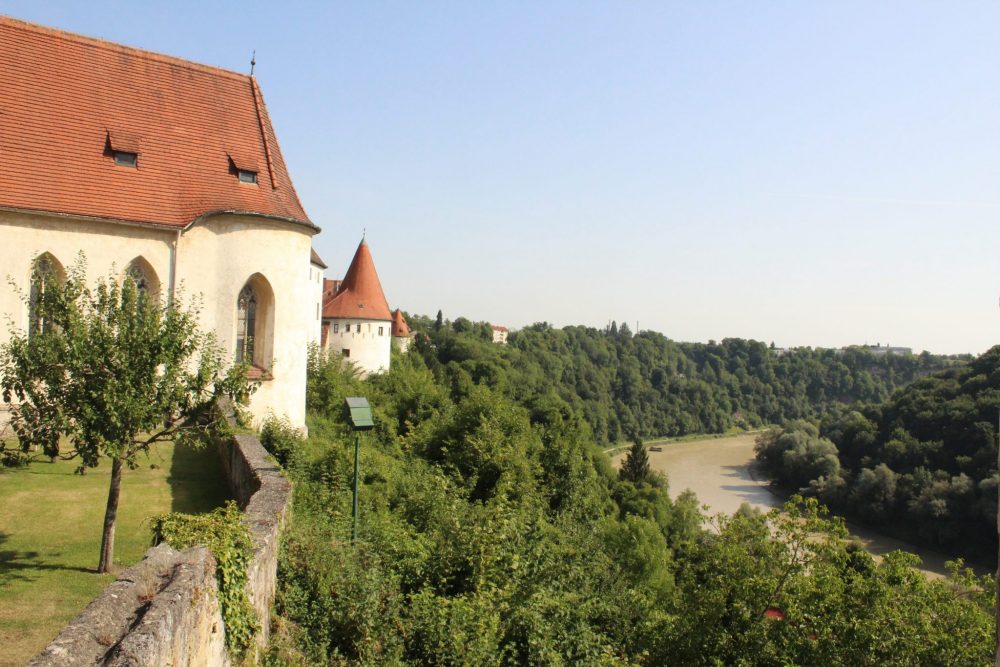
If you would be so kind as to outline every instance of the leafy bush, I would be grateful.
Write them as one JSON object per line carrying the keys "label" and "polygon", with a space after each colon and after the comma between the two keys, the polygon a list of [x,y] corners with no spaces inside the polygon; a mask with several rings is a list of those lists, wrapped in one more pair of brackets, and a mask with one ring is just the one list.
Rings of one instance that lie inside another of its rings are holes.
{"label": "leafy bush", "polygon": [[20,450],[22,449],[6,448],[0,443],[0,468],[15,468],[24,467],[30,464],[33,456],[28,452]]}
{"label": "leafy bush", "polygon": [[301,452],[305,442],[300,433],[286,418],[278,418],[272,415],[265,420],[260,433],[260,442],[282,467],[287,468],[297,455]]}

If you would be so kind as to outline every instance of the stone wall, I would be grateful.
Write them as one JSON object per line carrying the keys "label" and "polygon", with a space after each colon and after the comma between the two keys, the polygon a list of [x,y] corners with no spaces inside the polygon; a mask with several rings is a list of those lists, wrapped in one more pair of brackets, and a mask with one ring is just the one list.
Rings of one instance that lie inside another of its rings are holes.
{"label": "stone wall", "polygon": [[248,575],[249,596],[258,614],[262,630],[257,639],[260,646],[266,645],[269,631],[270,609],[275,595],[277,564],[280,534],[290,511],[291,499],[291,484],[267,453],[255,435],[235,435],[230,442],[220,442],[219,450],[232,492],[244,513],[244,522],[250,531],[254,547],[254,557],[250,564]]}
{"label": "stone wall", "polygon": [[[29,667],[60,667],[74,665],[138,666],[181,665],[229,665],[215,573],[216,562],[209,551],[199,546],[179,552],[164,544],[148,550],[141,562],[127,569],[38,655],[29,663]],[[291,486],[254,435],[237,435],[219,442],[219,452],[233,494],[243,511],[255,548],[248,575],[249,596],[258,614],[263,631],[257,637],[258,647],[267,645],[270,611],[275,591],[279,537],[290,510]]]}

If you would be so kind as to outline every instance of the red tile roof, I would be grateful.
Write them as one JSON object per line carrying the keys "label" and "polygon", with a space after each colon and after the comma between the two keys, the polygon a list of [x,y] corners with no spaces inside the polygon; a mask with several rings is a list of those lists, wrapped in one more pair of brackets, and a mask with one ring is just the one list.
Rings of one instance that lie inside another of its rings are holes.
{"label": "red tile roof", "polygon": [[329,266],[323,261],[315,250],[311,248],[311,263],[325,269]]}
{"label": "red tile roof", "polygon": [[391,336],[396,337],[407,337],[411,335],[411,332],[400,309],[396,309],[392,314]]}
{"label": "red tile roof", "polygon": [[362,239],[348,270],[335,295],[328,300],[324,297],[323,318],[354,318],[378,320],[392,320],[390,310],[382,289],[368,245]]}
{"label": "red tile roof", "polygon": [[[211,212],[234,211],[267,215],[311,224],[294,190],[256,80],[249,76],[0,16],[0,207],[31,210],[182,227]],[[137,167],[115,166],[114,150],[138,153]],[[258,170],[258,184],[240,183],[235,168]]]}

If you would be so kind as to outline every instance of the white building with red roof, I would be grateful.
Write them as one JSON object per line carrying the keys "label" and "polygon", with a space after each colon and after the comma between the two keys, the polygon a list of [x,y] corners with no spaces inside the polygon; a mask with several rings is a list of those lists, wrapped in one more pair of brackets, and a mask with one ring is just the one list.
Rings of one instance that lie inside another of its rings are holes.
{"label": "white building with red roof", "polygon": [[396,309],[393,313],[391,332],[393,342],[401,352],[407,352],[412,340],[412,333],[400,309]]}
{"label": "white building with red roof", "polygon": [[342,281],[327,280],[323,303],[321,344],[324,351],[339,354],[356,367],[362,376],[388,370],[390,366],[391,348],[394,335],[408,340],[409,330],[400,312],[391,312],[380,282],[368,244],[363,238]]}
{"label": "white building with red roof", "polygon": [[[324,264],[311,249],[311,239],[320,229],[310,221],[294,189],[257,81],[254,77],[0,16],[0,257],[0,265],[15,285],[0,281],[0,318],[8,317],[23,330],[31,330],[31,303],[24,303],[17,292],[28,294],[39,267],[50,267],[58,275],[83,252],[91,278],[106,276],[110,270],[134,275],[146,288],[166,299],[181,291],[184,301],[200,298],[200,328],[214,332],[235,361],[247,361],[259,386],[249,408],[255,419],[273,413],[305,426],[306,343],[319,337]],[[0,327],[0,345],[9,337],[6,327]]]}

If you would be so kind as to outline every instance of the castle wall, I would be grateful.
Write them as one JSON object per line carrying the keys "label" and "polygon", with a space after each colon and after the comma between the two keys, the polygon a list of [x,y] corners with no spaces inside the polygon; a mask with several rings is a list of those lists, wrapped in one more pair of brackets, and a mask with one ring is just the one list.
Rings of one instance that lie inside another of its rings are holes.
{"label": "castle wall", "polygon": [[236,355],[236,310],[239,293],[251,277],[258,276],[266,281],[273,295],[273,310],[268,317],[271,329],[253,342],[265,349],[263,366],[270,373],[260,383],[248,409],[257,425],[270,413],[287,417],[294,426],[305,427],[306,346],[317,323],[315,319],[316,285],[310,281],[311,229],[249,216],[224,215],[211,217],[193,226],[182,235],[178,255],[178,284],[190,296],[200,293],[204,299],[199,323],[204,330],[215,332],[226,355]]}
{"label": "castle wall", "polygon": [[[344,319],[337,318],[325,320],[330,324],[327,334],[326,350],[331,353],[338,353],[343,355],[361,371],[362,376],[388,370],[390,365],[391,321],[387,320]],[[349,354],[343,354],[346,349]]]}
{"label": "castle wall", "polygon": [[312,286],[313,292],[314,303],[310,310],[313,321],[308,330],[307,343],[311,345],[319,345],[320,341],[322,318],[323,285],[324,281],[324,270],[316,264],[311,264],[309,272],[309,281]]}
{"label": "castle wall", "polygon": [[215,333],[226,359],[235,357],[238,295],[251,276],[267,284],[270,297],[263,311],[270,329],[254,343],[262,347],[264,374],[248,410],[258,424],[270,413],[286,417],[299,428],[305,427],[306,344],[319,335],[318,304],[322,289],[322,273],[310,263],[311,228],[254,216],[220,215],[202,220],[178,236],[178,230],[69,218],[62,216],[0,211],[0,227],[3,237],[0,256],[0,346],[10,339],[9,323],[23,332],[28,327],[28,308],[21,295],[29,292],[33,261],[43,253],[48,253],[67,270],[82,252],[86,259],[88,285],[110,275],[120,278],[134,259],[143,258],[165,298],[173,284],[182,304],[198,303],[201,330]]}
{"label": "castle wall", "polygon": [[[134,258],[142,256],[153,269],[162,287],[167,287],[169,279],[171,248],[177,232],[169,229],[121,225],[101,221],[71,220],[65,217],[0,211],[0,226],[3,238],[0,251],[0,316],[9,316],[14,327],[26,331],[28,322],[28,307],[16,291],[28,294],[34,259],[47,252],[66,270],[74,264],[81,253],[86,257],[87,279],[91,283],[114,272],[115,277],[120,277]],[[10,332],[6,322],[0,322],[0,346],[9,340]],[[9,281],[13,282],[17,289],[12,288]]]}
{"label": "castle wall", "polygon": [[397,336],[393,338],[393,342],[400,351],[401,352],[406,353],[409,349],[412,342],[412,336]]}

